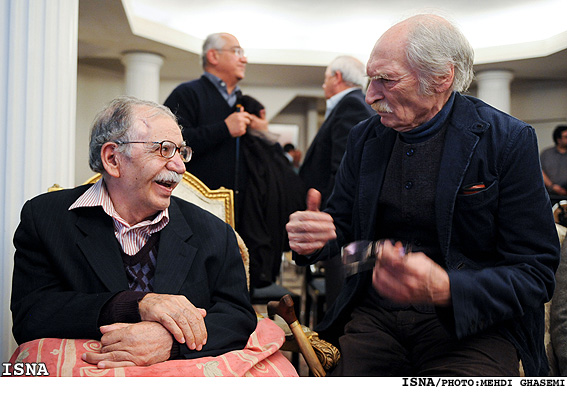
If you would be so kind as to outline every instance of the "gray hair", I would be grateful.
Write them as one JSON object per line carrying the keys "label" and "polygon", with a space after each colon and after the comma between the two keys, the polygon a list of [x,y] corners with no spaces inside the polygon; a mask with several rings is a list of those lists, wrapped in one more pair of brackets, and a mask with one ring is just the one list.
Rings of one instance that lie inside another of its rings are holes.
{"label": "gray hair", "polygon": [[[171,118],[177,122],[176,118],[169,108],[151,101],[142,100],[134,97],[123,96],[113,100],[104,107],[96,116],[92,126],[89,147],[89,166],[94,172],[101,173],[105,172],[101,157],[101,149],[104,144],[111,141],[128,139],[133,134],[135,121],[138,119],[136,109],[142,107],[152,110],[146,117],[161,116],[166,116]],[[118,151],[129,154],[130,145],[126,144],[117,146]]]}
{"label": "gray hair", "polygon": [[214,33],[207,36],[203,44],[201,57],[202,59],[202,65],[204,69],[208,65],[207,58],[207,52],[211,49],[222,49],[226,42],[226,41],[223,35],[226,33]]}
{"label": "gray hair", "polygon": [[450,22],[443,23],[437,15],[418,15],[411,18],[413,22],[408,37],[408,43],[406,49],[406,54],[410,67],[418,73],[420,81],[420,89],[422,94],[432,94],[437,78],[446,76],[450,71],[450,66],[454,66],[454,73],[453,90],[459,92],[465,92],[472,82],[474,75],[473,69],[474,51],[468,40],[456,26]]}
{"label": "gray hair", "polygon": [[339,56],[331,62],[328,68],[333,75],[338,71],[340,71],[343,79],[346,84],[353,87],[361,87],[366,86],[367,81],[365,67],[363,63],[354,57],[350,56]]}

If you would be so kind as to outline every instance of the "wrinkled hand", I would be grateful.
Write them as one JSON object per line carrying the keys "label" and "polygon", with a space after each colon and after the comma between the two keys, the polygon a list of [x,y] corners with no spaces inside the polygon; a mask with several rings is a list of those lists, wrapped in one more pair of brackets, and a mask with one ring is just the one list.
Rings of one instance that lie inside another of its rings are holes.
{"label": "wrinkled hand", "polygon": [[423,253],[410,253],[405,255],[402,244],[398,242],[393,246],[390,241],[385,241],[378,253],[376,264],[373,271],[372,285],[384,297],[400,303],[425,304],[431,304],[439,306],[445,306],[451,304],[450,284],[449,277],[446,271]]}
{"label": "wrinkled hand", "polygon": [[289,221],[286,225],[286,229],[288,233],[290,248],[294,251],[301,255],[308,255],[322,248],[330,240],[336,238],[336,230],[332,218],[328,213],[320,212],[319,208],[321,200],[321,196],[320,192],[314,189],[309,189],[307,196],[307,211],[300,211],[292,214]]}
{"label": "wrinkled hand", "polygon": [[186,343],[187,347],[192,350],[201,350],[206,343],[207,339],[207,331],[205,325],[204,318],[206,315],[206,310],[197,308],[183,295],[174,295],[149,293],[142,298],[139,304],[139,310],[142,321],[151,321],[158,322],[166,328],[175,338],[181,344]]}
{"label": "wrinkled hand", "polygon": [[100,330],[103,335],[101,339],[102,347],[100,353],[87,352],[82,355],[82,360],[88,363],[97,365],[100,369],[120,367],[139,366],[146,366],[165,361],[169,359],[173,340],[171,335],[161,324],[154,322],[141,322],[133,324],[118,323],[101,327]]}
{"label": "wrinkled hand", "polygon": [[226,124],[231,135],[234,138],[244,135],[246,132],[246,130],[251,121],[251,116],[249,113],[241,111],[242,112],[234,112],[228,116],[225,120],[225,124]]}

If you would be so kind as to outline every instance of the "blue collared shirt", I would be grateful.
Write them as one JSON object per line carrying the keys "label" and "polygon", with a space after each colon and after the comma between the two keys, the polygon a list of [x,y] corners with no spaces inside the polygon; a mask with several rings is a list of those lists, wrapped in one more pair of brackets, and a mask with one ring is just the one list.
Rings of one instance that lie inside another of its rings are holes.
{"label": "blue collared shirt", "polygon": [[230,95],[227,90],[226,83],[222,79],[208,72],[204,72],[204,76],[208,78],[218,90],[222,96],[227,102],[230,107],[232,107],[236,104],[237,98],[237,92],[240,92],[240,89],[237,85]]}
{"label": "blue collared shirt", "polygon": [[326,106],[325,119],[326,119],[334,108],[340,101],[343,97],[352,91],[357,89],[361,89],[358,87],[353,87],[342,91],[341,92],[336,94],[330,98],[326,101]]}

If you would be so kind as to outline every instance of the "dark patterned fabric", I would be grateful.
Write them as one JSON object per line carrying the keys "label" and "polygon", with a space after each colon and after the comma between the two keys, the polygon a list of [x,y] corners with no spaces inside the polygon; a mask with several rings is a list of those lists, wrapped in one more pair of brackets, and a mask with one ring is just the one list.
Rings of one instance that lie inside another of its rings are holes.
{"label": "dark patterned fabric", "polygon": [[155,272],[159,239],[159,232],[154,234],[153,234],[147,242],[138,253],[130,256],[122,252],[122,256],[130,290],[145,292],[153,292],[153,280]]}

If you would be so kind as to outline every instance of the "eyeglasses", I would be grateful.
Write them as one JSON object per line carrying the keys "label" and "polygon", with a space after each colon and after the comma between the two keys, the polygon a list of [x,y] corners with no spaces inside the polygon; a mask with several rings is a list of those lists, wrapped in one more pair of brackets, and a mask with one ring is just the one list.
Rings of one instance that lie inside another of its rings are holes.
{"label": "eyeglasses", "polygon": [[183,162],[187,163],[191,160],[192,154],[192,149],[184,144],[186,143],[184,141],[181,146],[178,147],[175,143],[171,141],[165,140],[166,141],[158,142],[132,141],[112,141],[119,145],[139,143],[144,144],[160,145],[160,153],[162,157],[169,159],[173,157],[178,150],[180,155]]}
{"label": "eyeglasses", "polygon": [[245,57],[245,52],[243,48],[239,47],[231,47],[233,48],[225,49],[217,49],[217,51],[231,51],[236,55],[239,57]]}

